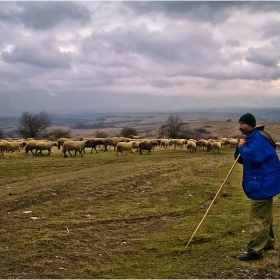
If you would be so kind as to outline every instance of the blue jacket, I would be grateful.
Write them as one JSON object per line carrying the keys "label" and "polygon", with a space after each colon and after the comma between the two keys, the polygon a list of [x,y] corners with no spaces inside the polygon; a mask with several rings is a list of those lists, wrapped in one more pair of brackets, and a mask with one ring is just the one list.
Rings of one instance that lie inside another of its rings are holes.
{"label": "blue jacket", "polygon": [[239,153],[241,157],[238,162],[243,164],[243,179],[242,183],[244,191],[248,198],[256,200],[265,199],[272,197],[280,193],[280,164],[278,155],[275,149],[264,136],[262,136],[258,129],[254,129],[246,138],[246,144],[240,146],[236,148],[234,155],[235,159],[236,159]]}

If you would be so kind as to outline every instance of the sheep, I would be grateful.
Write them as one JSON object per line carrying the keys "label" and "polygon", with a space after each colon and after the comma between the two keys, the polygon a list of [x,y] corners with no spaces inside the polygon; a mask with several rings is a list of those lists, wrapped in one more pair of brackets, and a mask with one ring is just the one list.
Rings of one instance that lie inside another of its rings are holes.
{"label": "sheep", "polygon": [[168,139],[161,139],[160,144],[161,147],[166,149],[167,148],[170,146],[170,140]]}
{"label": "sheep", "polygon": [[140,139],[140,137],[135,135],[129,135],[128,138],[133,139]]}
{"label": "sheep", "polygon": [[71,151],[75,151],[74,158],[76,155],[78,151],[82,157],[83,155],[83,150],[86,146],[88,142],[88,140],[78,141],[71,140],[67,140],[63,143],[62,150],[63,155],[64,153],[64,158],[68,157],[67,156],[67,151],[71,157],[72,156]]}
{"label": "sheep", "polygon": [[108,146],[112,146],[114,147],[114,151],[116,151],[117,144],[120,142],[129,142],[130,140],[129,138],[121,137],[106,137],[108,138],[104,138],[104,152],[107,151],[108,151]]}
{"label": "sheep", "polygon": [[4,160],[5,159],[4,154],[4,152],[8,152],[7,153],[11,152],[10,157],[10,159],[13,152],[17,152],[18,155],[20,151],[20,148],[25,146],[26,144],[26,142],[22,141],[10,141],[2,140],[4,141],[0,141],[0,148],[1,156]]}
{"label": "sheep", "polygon": [[195,141],[188,140],[187,143],[186,148],[187,150],[186,153],[188,150],[193,153],[197,151],[197,145]]}
{"label": "sheep", "polygon": [[96,148],[96,147],[104,144],[104,142],[103,138],[92,138],[94,139],[89,139],[87,143],[86,147],[91,148],[91,154],[92,154],[93,148],[96,152],[97,154],[98,152]]}
{"label": "sheep", "polygon": [[160,145],[161,139],[158,139],[154,138],[156,139],[151,139],[152,143],[153,141],[154,147],[152,148],[154,148]]}
{"label": "sheep", "polygon": [[185,143],[186,143],[185,139],[175,139],[173,140],[174,150],[175,150],[178,145],[181,149],[182,149]]}
{"label": "sheep", "polygon": [[221,137],[217,139],[220,141],[221,141],[222,145],[223,146],[227,147],[230,143],[230,140],[227,138],[225,137]]}
{"label": "sheep", "polygon": [[115,151],[118,143],[119,142],[117,138],[115,137],[108,137],[104,138],[104,152],[107,151],[108,151],[108,146],[112,146],[114,147],[114,151]]}
{"label": "sheep", "polygon": [[203,148],[207,146],[207,140],[203,139],[199,139],[197,143],[198,148],[201,149],[205,149]]}
{"label": "sheep", "polygon": [[239,139],[232,139],[234,138],[230,139],[229,144],[231,148],[235,148],[238,144],[239,143]]}
{"label": "sheep", "polygon": [[57,142],[50,142],[42,141],[38,141],[36,144],[36,148],[35,155],[37,156],[39,150],[39,152],[43,157],[43,155],[42,151],[44,150],[48,150],[48,154],[46,155],[50,155],[51,153],[51,149],[55,146],[57,147],[58,146]]}
{"label": "sheep", "polygon": [[60,149],[60,147],[63,146],[63,143],[68,140],[72,140],[73,139],[65,138],[59,138],[57,141],[57,146],[59,151]]}
{"label": "sheep", "polygon": [[132,145],[132,149],[136,149],[136,152],[138,152],[139,148],[139,143],[142,141],[132,141],[130,142]]}
{"label": "sheep", "polygon": [[207,142],[206,149],[207,147],[207,152],[211,152],[209,151],[212,150],[213,145],[214,141],[208,140]]}
{"label": "sheep", "polygon": [[38,141],[39,140],[32,140],[28,141],[25,147],[25,151],[28,156],[28,152],[31,151],[31,152],[34,156],[36,154],[32,151],[35,150],[36,150],[36,145]]}
{"label": "sheep", "polygon": [[123,155],[123,153],[125,150],[127,155],[128,152],[133,153],[132,148],[132,143],[130,142],[119,142],[117,145],[117,157],[119,152]]}
{"label": "sheep", "polygon": [[277,141],[276,144],[276,148],[279,149],[280,149],[280,142]]}
{"label": "sheep", "polygon": [[214,153],[215,153],[217,150],[219,154],[220,152],[220,150],[222,146],[222,142],[220,141],[216,141],[212,143],[212,149]]}
{"label": "sheep", "polygon": [[142,151],[145,150],[147,150],[149,155],[150,153],[151,155],[151,150],[152,150],[154,146],[153,142],[147,140],[145,141],[141,141],[139,144],[139,151],[140,155],[142,155]]}

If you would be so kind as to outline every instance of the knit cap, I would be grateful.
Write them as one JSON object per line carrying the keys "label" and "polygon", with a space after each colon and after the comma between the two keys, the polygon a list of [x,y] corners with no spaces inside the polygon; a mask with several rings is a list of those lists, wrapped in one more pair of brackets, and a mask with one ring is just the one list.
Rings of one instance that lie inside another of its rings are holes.
{"label": "knit cap", "polygon": [[256,125],[256,120],[254,116],[250,113],[245,113],[247,114],[242,115],[239,120],[239,122],[245,123],[246,124],[254,128]]}

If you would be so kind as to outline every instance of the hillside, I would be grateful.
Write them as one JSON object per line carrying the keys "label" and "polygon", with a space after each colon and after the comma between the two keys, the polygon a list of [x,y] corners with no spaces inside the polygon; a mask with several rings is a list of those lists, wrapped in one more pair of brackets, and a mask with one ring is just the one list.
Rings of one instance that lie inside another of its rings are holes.
{"label": "hillside", "polygon": [[[185,125],[191,131],[195,131],[206,130],[208,134],[204,134],[203,137],[211,138],[224,137],[240,137],[242,136],[237,122],[215,121],[194,121]],[[67,126],[57,126],[57,128],[70,129],[71,133],[75,138],[86,137],[94,137],[96,131],[102,131],[106,132],[110,136],[116,136],[121,130],[122,126],[114,127],[110,127],[102,129],[79,129],[71,128]],[[132,125],[136,129],[142,138],[154,138],[158,137],[158,130],[161,126],[160,124],[140,125],[136,125]],[[259,125],[265,125],[265,131],[271,134],[275,141],[280,141],[280,122],[273,122],[271,123],[259,123]]]}
{"label": "hillside", "polygon": [[[116,136],[124,126],[134,127],[142,138],[154,138],[158,137],[158,129],[167,122],[166,121],[171,114],[180,118],[188,129],[193,132],[206,130],[206,135],[197,134],[197,137],[206,137],[210,138],[221,137],[233,137],[241,135],[238,129],[238,120],[241,114],[239,111],[234,112],[214,111],[202,111],[198,112],[160,113],[113,113],[74,115],[52,115],[53,124],[52,128],[57,128],[70,130],[73,138],[88,137],[94,137],[96,131],[106,132],[110,136]],[[256,112],[258,124],[265,125],[266,131],[272,135],[276,141],[280,141],[280,117],[279,110],[268,110],[264,109]],[[0,128],[7,135],[16,137],[15,131],[19,116],[0,116]],[[246,112],[245,108],[242,112]]]}

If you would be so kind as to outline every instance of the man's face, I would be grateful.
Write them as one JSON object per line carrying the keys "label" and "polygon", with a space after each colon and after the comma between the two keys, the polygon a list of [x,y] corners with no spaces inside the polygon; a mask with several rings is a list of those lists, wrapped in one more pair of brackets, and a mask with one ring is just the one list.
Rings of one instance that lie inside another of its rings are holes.
{"label": "man's face", "polygon": [[253,129],[254,128],[249,125],[241,122],[239,122],[239,129],[242,133],[244,136],[244,134],[246,135],[250,133]]}

